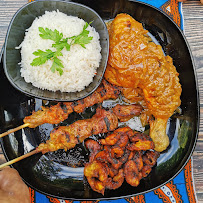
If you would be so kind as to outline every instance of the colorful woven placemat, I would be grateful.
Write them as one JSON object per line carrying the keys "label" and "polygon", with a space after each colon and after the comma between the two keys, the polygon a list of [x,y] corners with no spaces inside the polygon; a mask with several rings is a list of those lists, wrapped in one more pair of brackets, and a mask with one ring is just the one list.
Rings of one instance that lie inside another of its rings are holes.
{"label": "colorful woven placemat", "polygon": [[[142,195],[137,195],[137,196],[114,200],[106,201],[100,201],[102,203],[164,203],[195,203],[196,201],[195,190],[193,182],[192,167],[192,160],[190,160],[184,168],[174,179],[163,186],[151,192],[146,193]],[[183,30],[183,23],[182,4],[177,2],[177,0],[139,0],[149,4],[163,11],[172,18],[175,23]],[[30,188],[29,189],[30,191],[31,203],[95,203],[100,202],[98,201],[82,201],[84,202],[66,200],[62,200],[46,196]]]}
{"label": "colorful woven placemat", "polygon": [[96,202],[105,203],[196,203],[195,188],[194,190],[192,171],[192,161],[190,160],[181,172],[174,179],[163,186],[151,192],[146,193],[142,195],[137,195],[137,196],[120,199],[115,200],[103,201],[104,200],[98,201],[84,201],[78,202],[80,201],[61,200],[47,196],[33,190],[33,189],[29,188],[30,191],[31,203],[98,203]]}

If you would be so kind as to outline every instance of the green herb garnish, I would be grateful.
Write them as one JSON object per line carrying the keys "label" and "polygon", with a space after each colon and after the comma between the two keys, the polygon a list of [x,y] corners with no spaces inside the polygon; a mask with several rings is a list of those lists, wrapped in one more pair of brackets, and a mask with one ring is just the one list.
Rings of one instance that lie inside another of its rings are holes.
{"label": "green herb garnish", "polygon": [[79,35],[68,38],[72,40],[70,45],[74,44],[78,44],[82,46],[83,48],[87,48],[85,46],[85,44],[87,44],[91,41],[93,37],[88,37],[89,31],[85,29],[87,28],[89,24],[87,23],[86,23],[83,28],[83,30]]}
{"label": "green herb garnish", "polygon": [[45,52],[41,50],[39,50],[32,53],[36,56],[39,56],[33,60],[31,64],[33,66],[38,66],[44,64],[46,61],[50,59],[54,56],[54,52],[53,52],[49,49],[48,48]]}
{"label": "green herb garnish", "polygon": [[62,39],[62,40],[54,44],[52,44],[52,47],[54,47],[58,50],[61,50],[65,47],[67,51],[70,51],[70,46],[71,46],[68,42],[67,43],[68,39]]}
{"label": "green herb garnish", "polygon": [[71,46],[75,44],[81,45],[84,49],[85,47],[86,49],[85,44],[91,43],[89,42],[94,38],[87,35],[89,35],[89,31],[85,29],[87,29],[88,25],[92,24],[90,23],[85,23],[82,32],[78,35],[67,38],[63,38],[63,34],[56,30],[56,28],[53,32],[51,29],[39,27],[40,37],[43,39],[49,39],[55,42],[51,45],[57,50],[54,52],[49,49],[45,50],[47,51],[38,50],[32,53],[38,57],[33,60],[31,64],[33,66],[38,66],[43,64],[48,60],[52,60],[53,62],[51,69],[52,72],[58,71],[61,76],[63,73],[63,69],[64,67],[60,59],[56,57],[61,56],[62,56],[61,50],[62,51],[65,47],[67,51],[70,51]]}
{"label": "green herb garnish", "polygon": [[53,42],[58,42],[63,38],[63,34],[56,30],[56,28],[53,32],[51,29],[45,28],[45,29],[41,27],[38,28],[41,33],[42,34],[39,34],[41,38],[45,39],[49,39],[55,41]]}
{"label": "green herb garnish", "polygon": [[62,62],[61,64],[61,60],[56,57],[55,56],[53,63],[51,67],[51,70],[54,74],[55,70],[59,72],[60,76],[61,75],[63,74],[63,70],[60,68],[63,67],[64,69]]}

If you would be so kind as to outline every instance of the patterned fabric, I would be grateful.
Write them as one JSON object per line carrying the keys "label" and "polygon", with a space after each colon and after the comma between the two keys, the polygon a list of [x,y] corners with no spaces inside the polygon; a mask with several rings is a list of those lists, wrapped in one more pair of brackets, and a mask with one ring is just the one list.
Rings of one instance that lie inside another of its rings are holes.
{"label": "patterned fabric", "polygon": [[183,29],[183,20],[182,7],[182,3],[178,3],[177,0],[140,0],[140,2],[143,2],[151,5],[163,11],[164,12],[173,19],[174,22],[182,29]]}
{"label": "patterned fabric", "polygon": [[178,176],[177,175],[174,179],[163,186],[151,192],[146,193],[143,195],[139,195],[134,197],[130,197],[122,199],[106,201],[84,201],[78,202],[80,201],[61,200],[47,196],[41,194],[37,192],[30,188],[31,203],[95,203],[99,202],[100,203],[196,203],[196,197],[194,191],[193,183],[192,170],[191,172],[192,165],[192,161],[190,160]]}
{"label": "patterned fabric", "polygon": [[[98,203],[96,202],[105,203],[196,203],[196,198],[193,183],[193,178],[191,168],[192,170],[192,161],[190,160],[181,172],[174,179],[163,186],[151,192],[146,193],[143,195],[139,195],[134,197],[130,197],[122,199],[106,201],[84,201],[78,202],[80,201],[61,200],[44,195],[37,192],[30,188],[31,203]],[[177,0],[139,0],[149,4],[161,10],[171,17],[178,26],[183,30],[183,21],[182,10],[181,8],[182,4],[177,2]]]}

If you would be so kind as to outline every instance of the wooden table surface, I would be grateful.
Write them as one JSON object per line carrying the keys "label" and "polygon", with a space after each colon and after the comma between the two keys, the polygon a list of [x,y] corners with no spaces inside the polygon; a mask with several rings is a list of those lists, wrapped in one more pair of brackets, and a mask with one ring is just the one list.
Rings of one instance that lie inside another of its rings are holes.
{"label": "wooden table surface", "polygon": [[[196,69],[198,80],[199,89],[200,95],[200,128],[199,135],[197,143],[195,150],[193,154],[193,171],[195,183],[196,193],[198,202],[203,202],[203,7],[198,0],[193,0],[183,3],[184,22],[185,35],[189,43],[194,58]],[[5,37],[7,30],[8,25],[14,13],[23,5],[28,2],[25,0],[0,0],[0,50],[1,50]],[[0,164],[6,161],[5,160],[0,146]]]}

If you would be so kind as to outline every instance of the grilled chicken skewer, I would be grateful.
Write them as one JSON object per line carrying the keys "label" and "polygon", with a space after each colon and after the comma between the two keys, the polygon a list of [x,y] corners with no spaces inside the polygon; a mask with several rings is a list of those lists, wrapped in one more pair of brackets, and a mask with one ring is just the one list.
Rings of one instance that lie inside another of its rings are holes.
{"label": "grilled chicken skewer", "polygon": [[67,150],[75,147],[75,145],[80,143],[84,141],[84,140],[92,135],[96,135],[100,133],[107,133],[107,132],[115,130],[118,126],[118,121],[127,118],[129,119],[135,116],[139,116],[143,108],[139,105],[134,105],[136,104],[132,105],[118,105],[115,107],[108,111],[105,110],[101,108],[97,108],[96,114],[91,118],[89,119],[81,120],[77,121],[72,124],[68,126],[60,126],[59,128],[55,128],[50,134],[50,140],[46,141],[46,143],[44,143],[40,144],[38,148],[42,153],[46,153],[49,151],[55,151],[59,149],[62,149]]}
{"label": "grilled chicken skewer", "polygon": [[5,136],[11,133],[21,129],[25,127],[34,128],[45,123],[56,124],[57,124],[63,121],[68,118],[69,114],[70,114],[74,111],[78,113],[84,112],[85,108],[95,105],[93,104],[101,103],[105,100],[118,98],[118,97],[120,93],[120,88],[114,86],[107,82],[107,81],[103,80],[101,84],[94,93],[87,97],[83,99],[73,102],[69,102],[59,103],[56,105],[49,107],[51,108],[42,107],[42,110],[36,111],[38,112],[33,112],[32,115],[28,116],[24,118],[24,124],[18,127],[1,134],[0,133],[0,138]]}
{"label": "grilled chicken skewer", "polygon": [[[43,154],[51,151],[55,151],[59,149],[70,150],[68,149],[74,148],[76,144],[83,142],[87,138],[94,134],[105,133],[115,130],[118,126],[118,121],[126,118],[129,119],[135,116],[139,116],[142,110],[142,106],[133,104],[135,105],[118,105],[110,110],[108,111],[101,108],[98,108],[95,115],[91,119],[79,120],[68,126],[61,126],[54,129],[52,131],[50,134],[50,139],[45,143],[41,143],[33,152],[29,152],[27,157],[32,155],[36,153],[42,152]],[[23,159],[25,155],[22,156],[15,159],[0,166],[0,168],[7,166],[16,162]]]}

